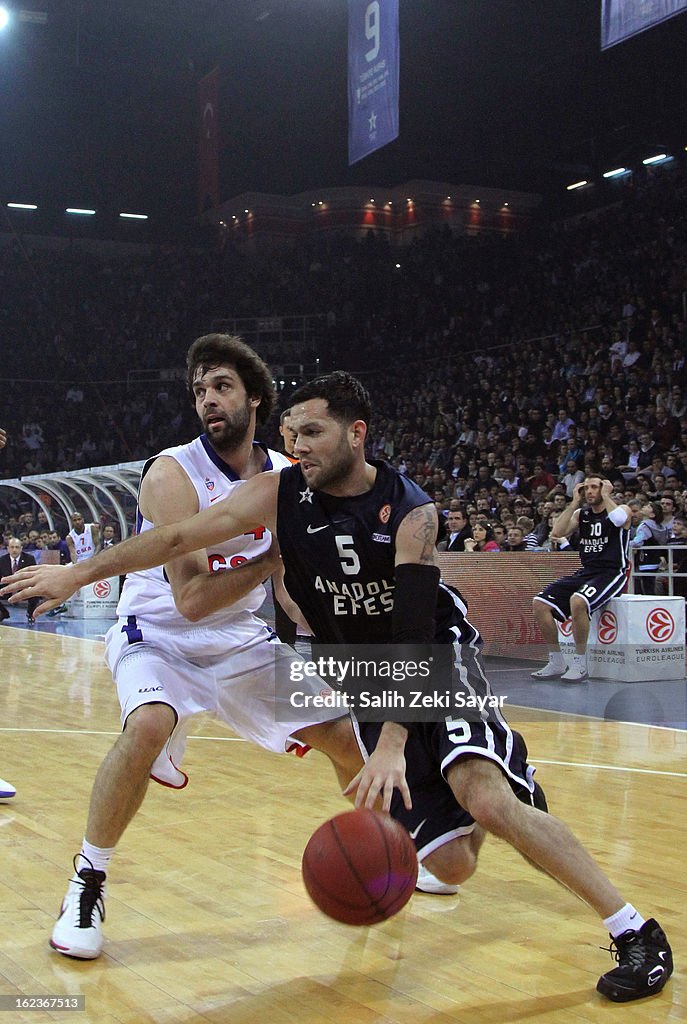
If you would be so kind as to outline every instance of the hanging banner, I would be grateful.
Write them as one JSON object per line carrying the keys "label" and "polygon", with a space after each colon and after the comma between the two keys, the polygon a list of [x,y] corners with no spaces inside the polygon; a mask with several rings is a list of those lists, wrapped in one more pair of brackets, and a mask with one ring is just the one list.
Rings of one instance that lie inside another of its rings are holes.
{"label": "hanging banner", "polygon": [[606,49],[682,12],[687,10],[687,0],[602,0],[601,9],[601,50]]}
{"label": "hanging banner", "polygon": [[348,37],[349,166],[398,137],[399,129],[399,0],[348,0],[349,13]]}
{"label": "hanging banner", "polygon": [[217,207],[219,203],[219,83],[220,76],[219,68],[215,68],[198,83],[198,121],[199,127],[198,178],[198,207],[200,213]]}

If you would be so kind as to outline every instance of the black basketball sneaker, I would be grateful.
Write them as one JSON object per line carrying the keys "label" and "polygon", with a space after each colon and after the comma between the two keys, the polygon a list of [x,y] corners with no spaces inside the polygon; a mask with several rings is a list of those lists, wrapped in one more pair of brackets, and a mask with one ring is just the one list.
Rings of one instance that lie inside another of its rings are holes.
{"label": "black basketball sneaker", "polygon": [[618,963],[617,967],[602,976],[597,983],[597,990],[613,1002],[626,1002],[654,995],[661,991],[673,971],[672,951],[663,930],[654,919],[648,919],[638,931],[629,930],[611,941],[610,951]]}

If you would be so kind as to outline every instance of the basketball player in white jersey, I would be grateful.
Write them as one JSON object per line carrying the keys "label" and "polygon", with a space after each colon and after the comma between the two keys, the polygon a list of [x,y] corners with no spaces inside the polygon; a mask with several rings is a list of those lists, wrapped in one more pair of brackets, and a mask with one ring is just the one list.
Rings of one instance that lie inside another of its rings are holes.
{"label": "basketball player in white jersey", "polygon": [[84,518],[79,512],[71,515],[71,529],[66,538],[66,542],[69,548],[72,563],[77,563],[94,556],[100,540],[100,532],[99,525],[95,523],[85,523]]}
{"label": "basketball player in white jersey", "polygon": [[[255,614],[266,597],[262,583],[281,563],[270,533],[256,521],[255,528],[243,536],[182,557],[162,567],[127,576],[118,608],[119,621],[106,636],[106,658],[117,686],[124,730],[100,766],[93,787],[84,841],[50,942],[54,949],[73,958],[92,959],[101,953],[106,871],[116,845],[141,804],[151,778],[165,786],[182,789],[189,779],[180,768],[187,730],[193,715],[210,711],[245,738],[275,752],[312,746],[330,755],[342,782],[347,782],[363,765],[350,722],[340,711],[322,712],[323,723],[304,727],[275,713],[274,658],[295,656]],[[138,531],[178,521],[224,498],[243,481],[269,470],[290,465],[286,458],[253,441],[256,423],[268,420],[274,401],[272,374],[259,357],[236,337],[210,334],[195,341],[187,354],[188,383],[205,433],[190,443],[163,451],[145,465],[139,490]],[[322,680],[313,679],[313,694],[322,691]]]}

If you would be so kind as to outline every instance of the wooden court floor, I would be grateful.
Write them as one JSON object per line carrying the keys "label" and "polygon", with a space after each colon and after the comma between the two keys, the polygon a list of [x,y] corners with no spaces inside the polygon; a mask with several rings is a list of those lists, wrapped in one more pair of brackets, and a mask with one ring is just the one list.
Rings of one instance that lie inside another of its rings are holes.
{"label": "wooden court floor", "polygon": [[686,1021],[687,995],[682,966],[687,958],[687,737],[684,732],[552,715],[527,725],[527,711],[509,714],[522,725],[552,808],[569,822],[642,914],[659,918],[672,942],[678,970],[660,997],[627,1006],[609,1004],[594,992],[597,976],[611,966],[606,937],[595,915],[568,893],[527,866],[509,847],[489,839],[477,874],[456,898],[417,895],[397,918],[371,929],[353,929],[330,922],[311,905],[300,880],[300,855],[310,833],[322,820],[345,808],[327,762],[315,753],[302,760],[268,754],[232,737],[211,722],[200,722],[184,762],[192,780],[186,790],[175,793],[152,784],[142,809],[125,836],[111,868],[104,956],[90,963],[69,960],[49,950],[48,937],[80,842],[93,774],[118,732],[118,707],[100,643],[15,629],[0,630],[0,775],[17,785],[17,799],[0,807],[0,995],[85,995],[85,1012],[10,1011],[2,1020],[72,1024],[189,1024],[193,1022],[264,1024],[471,1024]]}

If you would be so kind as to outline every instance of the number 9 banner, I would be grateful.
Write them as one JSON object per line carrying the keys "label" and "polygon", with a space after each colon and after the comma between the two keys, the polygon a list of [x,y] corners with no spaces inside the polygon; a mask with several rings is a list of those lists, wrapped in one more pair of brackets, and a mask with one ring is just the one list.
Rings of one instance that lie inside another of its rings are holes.
{"label": "number 9 banner", "polygon": [[399,0],[348,0],[349,15],[348,30],[349,166],[398,137],[399,129]]}

